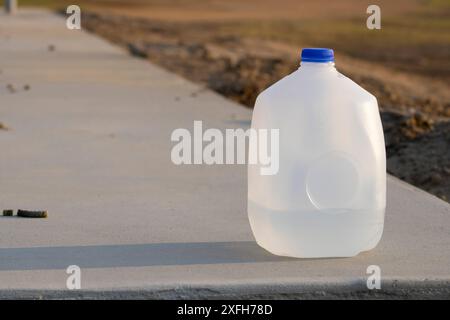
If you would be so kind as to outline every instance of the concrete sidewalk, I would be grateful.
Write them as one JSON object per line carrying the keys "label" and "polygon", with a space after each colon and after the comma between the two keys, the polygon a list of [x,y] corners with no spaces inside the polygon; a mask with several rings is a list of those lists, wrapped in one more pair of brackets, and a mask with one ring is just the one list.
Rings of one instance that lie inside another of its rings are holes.
{"label": "concrete sidewalk", "polygon": [[[47,209],[50,217],[42,220],[0,217],[0,297],[136,297],[171,298],[226,297],[450,297],[450,205],[394,178],[388,180],[388,206],[383,240],[375,250],[349,259],[291,259],[273,256],[257,246],[253,240],[246,213],[246,166],[175,166],[170,159],[172,131],[178,127],[192,130],[193,120],[203,120],[205,126],[220,128],[246,127],[250,123],[251,111],[145,61],[133,58],[118,48],[86,32],[66,30],[64,19],[46,11],[22,10],[18,15],[10,17],[0,14],[0,121],[11,129],[0,133],[0,208]],[[82,270],[82,292],[67,291],[65,270],[70,265],[79,265]],[[379,265],[382,272],[382,290],[368,292],[366,285],[368,265]]]}

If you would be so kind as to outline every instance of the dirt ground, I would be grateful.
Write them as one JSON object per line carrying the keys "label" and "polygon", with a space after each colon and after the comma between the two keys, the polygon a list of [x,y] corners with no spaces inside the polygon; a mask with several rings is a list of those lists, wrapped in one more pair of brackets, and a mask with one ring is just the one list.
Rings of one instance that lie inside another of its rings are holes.
{"label": "dirt ground", "polygon": [[365,25],[367,2],[356,0],[324,1],[270,0],[134,0],[128,1],[102,0],[90,2],[83,7],[82,24],[84,28],[122,46],[135,55],[147,59],[244,105],[252,107],[258,93],[298,67],[300,48],[310,46],[331,47],[335,49],[337,69],[351,78],[378,98],[386,140],[388,172],[445,200],[450,200],[450,4],[445,1],[436,0],[412,1],[377,1],[382,10],[382,31],[368,30]]}

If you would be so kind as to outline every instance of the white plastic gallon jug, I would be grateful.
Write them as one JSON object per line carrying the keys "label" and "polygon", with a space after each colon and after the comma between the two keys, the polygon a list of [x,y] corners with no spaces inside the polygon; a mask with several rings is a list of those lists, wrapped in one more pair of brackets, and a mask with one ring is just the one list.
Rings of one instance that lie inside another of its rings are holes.
{"label": "white plastic gallon jug", "polygon": [[252,129],[279,129],[279,172],[273,175],[261,175],[262,164],[248,164],[248,214],[252,230],[258,244],[275,255],[307,258],[326,257],[350,257],[375,247],[382,235],[386,202],[386,158],[383,132],[376,98],[351,80],[338,72],[334,66],[334,54],[332,49],[310,48],[303,50],[300,68],[268,88],[258,96],[253,113]]}

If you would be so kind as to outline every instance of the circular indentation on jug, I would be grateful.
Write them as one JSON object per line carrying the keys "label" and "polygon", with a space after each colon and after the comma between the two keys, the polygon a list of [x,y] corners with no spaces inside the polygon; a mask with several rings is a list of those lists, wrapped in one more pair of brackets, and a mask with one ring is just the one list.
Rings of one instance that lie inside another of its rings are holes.
{"label": "circular indentation on jug", "polygon": [[353,161],[346,154],[338,152],[333,152],[325,155],[316,160],[309,168],[306,179],[306,190],[309,198],[315,207],[322,209],[336,209],[343,208],[350,204],[354,197],[359,187],[359,176],[357,168]]}

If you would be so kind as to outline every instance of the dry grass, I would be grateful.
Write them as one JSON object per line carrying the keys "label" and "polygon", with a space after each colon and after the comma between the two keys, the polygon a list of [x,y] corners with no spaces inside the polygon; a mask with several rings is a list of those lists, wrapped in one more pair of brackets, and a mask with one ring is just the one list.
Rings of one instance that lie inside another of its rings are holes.
{"label": "dry grass", "polygon": [[[307,45],[321,47],[332,47],[339,53],[364,60],[376,62],[397,70],[424,75],[446,81],[450,79],[450,2],[443,0],[403,0],[391,1],[385,0],[377,1],[382,13],[382,30],[367,30],[365,22],[367,17],[366,10],[369,3],[365,1],[355,0],[330,1],[326,0],[301,1],[295,0],[136,0],[81,0],[77,1],[84,10],[146,18],[174,24],[181,23],[196,32],[195,25],[205,25],[209,28],[214,28],[218,34],[281,41],[300,47]],[[60,9],[74,1],[68,0],[21,0],[21,5],[40,5]]]}

